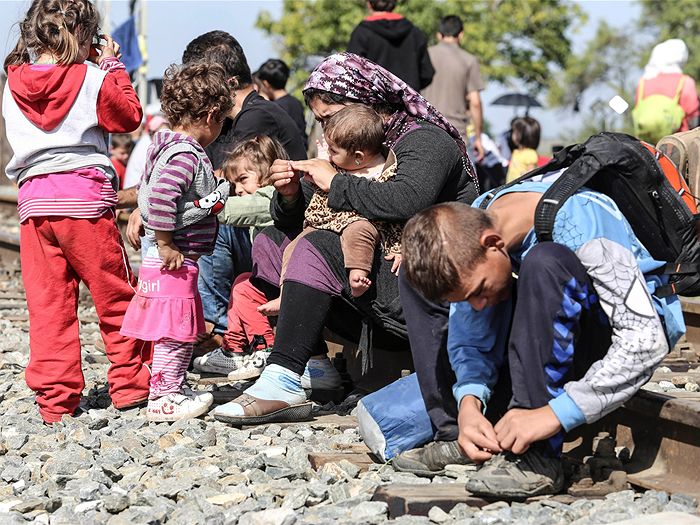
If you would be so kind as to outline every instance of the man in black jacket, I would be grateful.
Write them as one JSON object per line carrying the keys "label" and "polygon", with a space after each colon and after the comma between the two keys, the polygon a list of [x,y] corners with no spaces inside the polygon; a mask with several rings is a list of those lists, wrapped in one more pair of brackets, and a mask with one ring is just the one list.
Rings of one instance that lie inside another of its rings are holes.
{"label": "man in black jacket", "polygon": [[428,86],[431,82],[435,71],[427,51],[427,38],[423,32],[401,15],[392,12],[396,5],[397,0],[368,0],[368,8],[370,13],[353,31],[346,51],[365,57],[382,66],[403,80],[410,86],[418,91]]}

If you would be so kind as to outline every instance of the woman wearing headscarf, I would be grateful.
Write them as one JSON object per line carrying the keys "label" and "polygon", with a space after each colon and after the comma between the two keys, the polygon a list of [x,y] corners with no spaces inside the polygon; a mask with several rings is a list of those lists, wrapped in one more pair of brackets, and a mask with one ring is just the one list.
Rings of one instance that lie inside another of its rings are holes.
{"label": "woman wearing headscarf", "polygon": [[[257,236],[253,249],[255,283],[265,290],[278,286],[283,250],[302,228],[305,210],[315,186],[328,193],[329,206],[337,210],[355,211],[369,220],[404,222],[419,211],[437,203],[449,201],[471,202],[478,194],[475,172],[468,158],[465,145],[456,129],[418,93],[385,69],[355,54],[343,53],[330,56],[313,71],[304,89],[305,100],[321,126],[336,112],[351,103],[362,103],[375,109],[384,119],[387,145],[397,157],[397,172],[393,178],[378,185],[367,179],[340,174],[329,162],[319,159],[303,162],[278,161],[270,168],[276,191],[272,206],[274,225]],[[356,299],[351,296],[338,233],[318,229],[296,243],[286,271],[274,349],[260,378],[241,397],[216,409],[213,414],[217,419],[234,424],[253,424],[302,419],[309,416],[311,408],[302,389],[302,375],[311,357],[326,353],[321,331],[327,326],[349,339],[358,341],[362,350],[370,350],[373,343],[384,348],[406,348],[408,336],[413,349],[420,348],[422,355],[413,354],[416,370],[425,371],[419,378],[430,411],[426,393],[441,387],[450,395],[451,382],[438,381],[438,377],[452,372],[434,368],[438,352],[445,352],[448,305],[428,303],[401,278],[391,273],[392,262],[384,259],[379,250],[375,254],[371,290]],[[371,354],[363,351],[363,369],[367,365]],[[322,372],[311,368],[311,379]],[[443,417],[454,422],[454,414]]]}
{"label": "woman wearing headscarf", "polygon": [[650,57],[636,91],[636,103],[643,99],[653,95],[662,95],[674,99],[678,96],[678,103],[683,110],[685,115],[678,131],[685,131],[697,127],[700,114],[700,106],[695,80],[682,72],[688,58],[688,48],[682,39],[670,39],[656,45],[653,49]]}

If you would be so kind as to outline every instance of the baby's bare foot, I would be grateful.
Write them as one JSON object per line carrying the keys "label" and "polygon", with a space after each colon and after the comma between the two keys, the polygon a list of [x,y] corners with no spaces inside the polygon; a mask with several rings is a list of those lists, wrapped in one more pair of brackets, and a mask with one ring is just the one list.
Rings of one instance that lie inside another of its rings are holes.
{"label": "baby's bare foot", "polygon": [[351,269],[349,273],[349,282],[351,289],[351,293],[353,297],[358,297],[364,294],[368,290],[372,283],[372,281],[367,277],[369,273],[363,270],[355,269]]}
{"label": "baby's bare foot", "polygon": [[258,312],[266,316],[278,316],[280,311],[281,298],[277,298],[262,305],[257,308]]}

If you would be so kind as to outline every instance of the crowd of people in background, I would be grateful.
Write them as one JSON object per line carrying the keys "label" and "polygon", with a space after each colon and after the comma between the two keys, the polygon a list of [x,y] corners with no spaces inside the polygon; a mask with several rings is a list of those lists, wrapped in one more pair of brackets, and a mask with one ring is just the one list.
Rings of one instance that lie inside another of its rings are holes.
{"label": "crowd of people in background", "polygon": [[[113,405],[120,409],[146,404],[145,418],[157,422],[197,417],[211,410],[213,395],[185,384],[186,369],[226,375],[230,381],[252,380],[241,396],[210,411],[216,419],[235,426],[302,420],[311,416],[310,392],[341,388],[342,378],[328,357],[324,328],[358,344],[363,374],[373,367],[373,347],[410,351],[421,397],[434,429],[432,443],[397,456],[397,469],[434,476],[450,463],[485,463],[468,490],[489,496],[517,497],[556,492],[562,489],[561,446],[565,432],[603,416],[634,394],[684,330],[677,297],[653,295],[662,282],[652,259],[612,200],[586,189],[563,205],[551,242],[538,242],[533,229],[535,207],[551,181],[527,181],[479,196],[548,162],[538,154],[541,126],[532,116],[514,118],[500,148],[485,132],[480,92],[485,88],[477,57],[464,50],[464,25],[457,16],[442,17],[432,47],[426,35],[395,10],[396,0],[368,0],[369,15],[354,29],[346,52],[331,54],[312,71],[301,93],[322,134],[310,145],[304,105],[286,90],[291,69],[280,59],[269,59],[252,73],[240,42],[220,29],[198,36],[183,50],[182,63],[166,71],[159,108],[145,116],[111,37],[97,45],[98,13],[88,0],[34,0],[21,26],[20,42],[4,62],[9,81],[2,108],[14,155],[6,173],[19,187],[23,275],[30,314],[31,355],[26,375],[46,424],[77,411],[83,387],[77,317],[78,283],[85,282],[95,301],[110,367],[108,378]],[[697,125],[698,103],[694,80],[681,72],[688,48],[671,40],[655,48],[638,90],[639,101],[660,93],[683,108],[681,131]],[[143,253],[138,280],[132,274],[115,222],[115,206],[132,209],[126,238]]]}

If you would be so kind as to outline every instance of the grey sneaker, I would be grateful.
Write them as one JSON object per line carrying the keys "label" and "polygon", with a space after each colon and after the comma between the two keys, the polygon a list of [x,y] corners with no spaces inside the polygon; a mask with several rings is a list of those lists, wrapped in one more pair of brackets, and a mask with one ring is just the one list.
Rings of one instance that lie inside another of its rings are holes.
{"label": "grey sneaker", "polygon": [[195,358],[193,364],[193,368],[197,371],[223,375],[227,375],[232,371],[240,367],[247,355],[239,353],[235,353],[229,352],[221,348],[216,348],[211,352],[202,356]]}
{"label": "grey sneaker", "polygon": [[521,455],[509,454],[499,454],[487,461],[467,482],[466,489],[474,495],[498,498],[517,499],[548,494],[555,494],[562,491],[564,484],[564,475],[561,459],[547,457],[535,449],[531,449]]}
{"label": "grey sneaker", "polygon": [[464,465],[473,463],[467,456],[463,455],[461,449],[456,441],[430,442],[425,446],[404,452],[398,455],[393,459],[392,464],[396,471],[407,472],[420,476],[430,477],[444,474],[446,465],[453,464]]}

